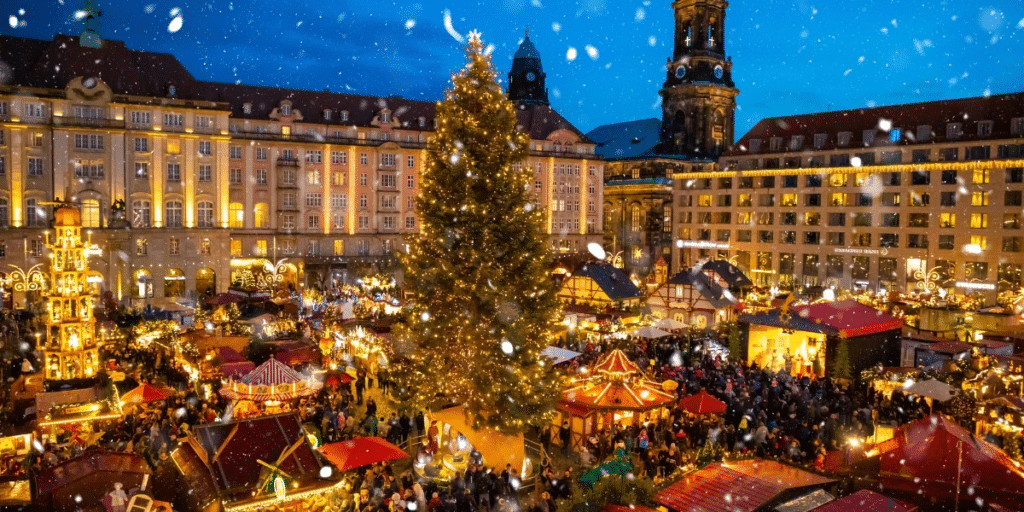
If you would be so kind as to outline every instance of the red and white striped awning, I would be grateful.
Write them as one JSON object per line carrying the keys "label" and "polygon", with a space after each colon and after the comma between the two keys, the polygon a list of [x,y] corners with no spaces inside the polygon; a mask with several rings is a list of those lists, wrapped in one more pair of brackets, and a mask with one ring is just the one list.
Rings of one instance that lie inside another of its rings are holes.
{"label": "red and white striped awning", "polygon": [[238,380],[240,382],[251,385],[263,385],[276,386],[282,384],[291,384],[304,380],[303,376],[283,363],[273,358],[271,358]]}

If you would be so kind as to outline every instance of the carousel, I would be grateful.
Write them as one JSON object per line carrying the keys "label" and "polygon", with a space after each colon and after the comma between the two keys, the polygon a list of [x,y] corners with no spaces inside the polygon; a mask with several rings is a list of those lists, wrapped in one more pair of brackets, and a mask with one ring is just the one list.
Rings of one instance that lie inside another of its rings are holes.
{"label": "carousel", "polygon": [[586,371],[584,378],[574,378],[571,386],[563,392],[557,407],[561,417],[559,421],[569,421],[571,431],[571,445],[578,450],[586,438],[603,429],[610,429],[612,424],[627,425],[640,424],[667,414],[667,408],[677,399],[673,390],[675,382],[658,383],[647,379],[639,367],[620,350],[613,350],[605,356],[592,368]]}
{"label": "carousel", "polygon": [[285,412],[289,409],[282,403],[297,398],[315,395],[322,388],[322,383],[312,377],[305,377],[276,359],[271,358],[247,374],[237,379],[226,379],[219,392],[225,398],[238,401],[234,409],[236,417],[240,414],[250,416],[256,413],[255,403],[262,403],[266,414]]}

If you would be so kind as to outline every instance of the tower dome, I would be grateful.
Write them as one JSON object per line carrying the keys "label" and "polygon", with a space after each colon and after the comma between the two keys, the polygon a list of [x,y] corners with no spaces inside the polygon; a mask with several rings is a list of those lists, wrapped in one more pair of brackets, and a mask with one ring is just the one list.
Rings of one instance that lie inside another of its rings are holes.
{"label": "tower dome", "polygon": [[508,96],[511,101],[518,103],[526,103],[548,105],[549,103],[545,81],[546,76],[543,71],[540,54],[529,37],[529,29],[527,29],[524,39],[514,55],[511,69],[508,74],[509,84]]}

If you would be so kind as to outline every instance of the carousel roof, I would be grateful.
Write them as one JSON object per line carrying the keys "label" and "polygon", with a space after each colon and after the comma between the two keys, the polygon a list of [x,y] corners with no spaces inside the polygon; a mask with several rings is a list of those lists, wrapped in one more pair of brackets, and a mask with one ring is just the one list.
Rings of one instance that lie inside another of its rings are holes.
{"label": "carousel roof", "polygon": [[615,349],[602,358],[593,368],[594,371],[609,374],[625,374],[640,373],[639,367],[633,362],[626,355],[622,350]]}
{"label": "carousel roof", "polygon": [[675,395],[662,390],[658,383],[641,379],[630,383],[625,382],[591,381],[572,387],[563,392],[560,402],[560,408],[572,412],[582,412],[588,410],[649,410],[665,406],[672,403],[675,399]]}
{"label": "carousel roof", "polygon": [[275,358],[271,358],[244,376],[239,379],[240,382],[251,385],[269,385],[274,386],[282,384],[290,384],[304,380],[303,376]]}

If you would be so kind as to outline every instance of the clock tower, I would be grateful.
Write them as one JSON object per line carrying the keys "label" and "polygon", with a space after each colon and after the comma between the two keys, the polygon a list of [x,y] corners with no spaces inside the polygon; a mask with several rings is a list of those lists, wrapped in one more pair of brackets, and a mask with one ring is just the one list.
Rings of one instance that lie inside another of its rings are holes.
{"label": "clock tower", "polygon": [[542,69],[540,54],[529,38],[529,30],[527,28],[525,38],[514,55],[512,66],[508,74],[509,84],[508,99],[517,104],[524,103],[549,105],[547,90],[545,86],[545,74]]}
{"label": "clock tower", "polygon": [[666,63],[667,73],[661,92],[663,113],[658,154],[677,155],[689,158],[715,160],[730,147],[733,141],[735,99],[739,92],[731,77],[731,59],[726,56],[724,45],[725,12],[728,6],[727,0],[677,0],[672,4],[675,21],[674,56]]}

